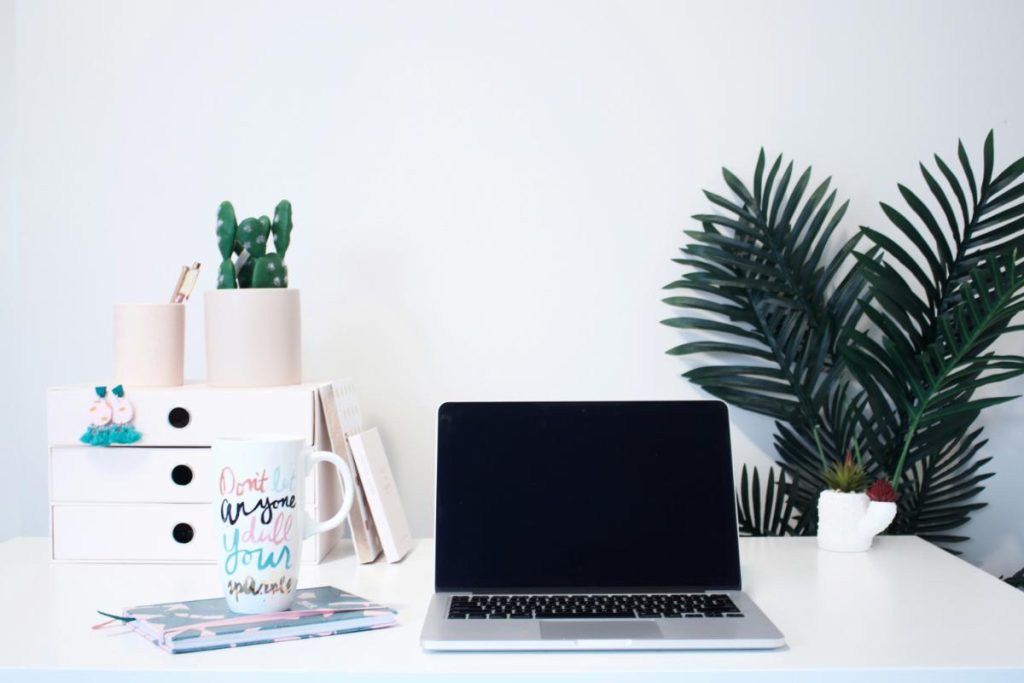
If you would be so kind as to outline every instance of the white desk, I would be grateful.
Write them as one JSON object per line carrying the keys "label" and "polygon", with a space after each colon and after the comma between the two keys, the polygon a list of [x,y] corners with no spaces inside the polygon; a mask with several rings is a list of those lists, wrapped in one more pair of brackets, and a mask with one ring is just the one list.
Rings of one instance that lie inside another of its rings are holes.
{"label": "white desk", "polygon": [[302,567],[303,585],[332,584],[398,608],[401,625],[391,629],[325,638],[184,655],[169,655],[122,627],[93,631],[88,627],[102,619],[93,610],[120,611],[124,606],[213,596],[217,584],[212,566],[112,565],[50,564],[46,538],[19,538],[0,544],[0,598],[7,614],[0,621],[0,681],[216,681],[222,683],[229,672],[242,681],[340,681],[457,680],[552,681],[856,681],[1024,681],[1024,594],[915,537],[884,537],[867,553],[846,555],[818,551],[812,538],[741,539],[744,587],[786,635],[789,647],[783,650],[758,652],[430,654],[421,651],[417,640],[433,582],[433,542],[423,540],[401,564],[358,565],[343,545],[323,565]]}

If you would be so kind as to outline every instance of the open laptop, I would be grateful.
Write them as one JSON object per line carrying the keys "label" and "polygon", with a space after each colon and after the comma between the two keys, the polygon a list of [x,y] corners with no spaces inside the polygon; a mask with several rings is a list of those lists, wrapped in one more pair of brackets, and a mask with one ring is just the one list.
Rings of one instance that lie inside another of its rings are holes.
{"label": "open laptop", "polygon": [[783,635],[742,591],[727,408],[719,401],[447,403],[439,408],[437,465],[435,591],[421,635],[421,645],[427,650],[550,650],[774,648],[784,645]]}

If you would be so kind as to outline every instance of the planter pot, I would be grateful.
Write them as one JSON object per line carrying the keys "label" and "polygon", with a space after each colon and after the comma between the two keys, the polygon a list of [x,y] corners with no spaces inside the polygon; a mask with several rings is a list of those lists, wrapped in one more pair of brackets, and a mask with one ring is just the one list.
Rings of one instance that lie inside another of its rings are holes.
{"label": "planter pot", "polygon": [[301,382],[301,312],[299,290],[260,288],[256,289],[221,289],[205,292],[205,328],[208,384],[215,387],[259,387],[297,384]]}
{"label": "planter pot", "polygon": [[818,547],[826,550],[844,552],[861,552],[869,549],[875,535],[885,530],[892,521],[896,513],[896,503],[871,501],[865,493],[849,493],[827,490],[820,494],[818,504]]}

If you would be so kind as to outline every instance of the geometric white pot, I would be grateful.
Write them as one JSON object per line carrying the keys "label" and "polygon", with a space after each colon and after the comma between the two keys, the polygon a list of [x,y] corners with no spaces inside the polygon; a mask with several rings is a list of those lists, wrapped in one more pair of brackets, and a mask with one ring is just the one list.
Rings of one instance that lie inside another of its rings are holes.
{"label": "geometric white pot", "polygon": [[302,379],[301,356],[301,310],[299,290],[285,288],[248,288],[244,289],[219,289],[207,291],[205,295],[205,329],[208,385],[218,387],[258,387],[300,384]]}
{"label": "geometric white pot", "polygon": [[869,549],[875,535],[885,530],[894,519],[897,509],[895,502],[871,501],[866,494],[827,490],[820,493],[818,504],[818,524],[817,541],[820,549],[842,552],[861,552]]}

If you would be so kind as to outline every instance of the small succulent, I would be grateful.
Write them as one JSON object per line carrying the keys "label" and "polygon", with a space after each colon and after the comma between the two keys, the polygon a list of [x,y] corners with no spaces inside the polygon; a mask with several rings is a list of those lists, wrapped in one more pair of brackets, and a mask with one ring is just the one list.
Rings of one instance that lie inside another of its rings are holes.
{"label": "small succulent", "polygon": [[897,502],[899,495],[895,490],[889,481],[885,479],[878,479],[866,489],[866,494],[871,500],[881,502]]}
{"label": "small succulent", "polygon": [[[293,227],[292,220],[292,208],[289,200],[282,200],[275,208],[273,221],[265,215],[258,218],[247,218],[238,223],[232,204],[227,201],[221,203],[218,211],[217,230],[218,246],[222,259],[218,276],[218,289],[243,288],[284,288],[288,286],[288,270],[284,260]],[[276,251],[269,254],[267,250],[272,240]],[[238,256],[234,261],[232,255]]]}
{"label": "small succulent", "polygon": [[834,462],[824,469],[823,475],[825,482],[831,489],[843,492],[862,492],[867,484],[867,478],[862,465],[854,460],[852,453],[848,451],[842,462]]}
{"label": "small succulent", "polygon": [[858,444],[854,441],[853,448],[857,456],[855,461],[854,453],[848,450],[843,460],[827,463],[817,428],[816,426],[813,434],[821,460],[823,477],[830,489],[842,492],[861,492],[867,487],[867,476],[864,470]]}

